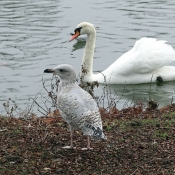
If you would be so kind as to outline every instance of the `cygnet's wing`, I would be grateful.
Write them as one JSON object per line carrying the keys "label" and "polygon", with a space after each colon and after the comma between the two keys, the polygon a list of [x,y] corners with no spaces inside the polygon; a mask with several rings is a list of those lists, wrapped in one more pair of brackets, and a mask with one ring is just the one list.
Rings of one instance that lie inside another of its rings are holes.
{"label": "cygnet's wing", "polygon": [[66,89],[68,90],[61,91],[61,92],[58,96],[58,108],[62,111],[63,115],[63,118],[72,126],[79,129],[80,130],[85,134],[88,135],[93,135],[92,127],[93,129],[93,126],[96,131],[99,127],[102,131],[102,124],[101,117],[99,111],[99,110],[95,101],[90,94],[85,91],[78,86],[76,85],[69,88]]}

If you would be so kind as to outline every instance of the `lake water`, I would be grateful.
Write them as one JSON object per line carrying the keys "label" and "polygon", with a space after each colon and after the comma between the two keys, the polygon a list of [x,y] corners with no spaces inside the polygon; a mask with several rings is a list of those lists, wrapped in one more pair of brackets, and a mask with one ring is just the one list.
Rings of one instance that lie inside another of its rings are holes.
{"label": "lake water", "polygon": [[[96,47],[94,61],[94,71],[101,71],[105,69],[124,53],[130,49],[134,45],[135,41],[144,36],[167,40],[175,49],[175,1],[167,0],[120,0],[116,1],[108,0],[98,0],[94,1],[82,0],[73,1],[45,0],[13,0],[9,1],[1,0],[0,3],[0,68],[0,110],[1,114],[5,112],[2,104],[9,98],[15,100],[21,108],[25,107],[28,97],[34,97],[42,88],[42,76],[47,83],[52,76],[43,74],[43,69],[50,68],[62,63],[68,63],[75,67],[77,75],[79,71],[85,42],[76,42],[78,41],[69,42],[70,36],[70,32],[73,32],[78,23],[85,21],[90,22],[98,26]],[[117,107],[121,109],[125,101],[132,100],[147,99],[150,93],[152,98],[155,98],[161,106],[170,103],[171,98],[174,94],[174,81],[160,86],[153,85],[150,91],[150,85],[124,86],[113,86],[119,100]],[[101,89],[99,88],[94,92],[100,95]],[[43,103],[40,99],[38,103]]]}

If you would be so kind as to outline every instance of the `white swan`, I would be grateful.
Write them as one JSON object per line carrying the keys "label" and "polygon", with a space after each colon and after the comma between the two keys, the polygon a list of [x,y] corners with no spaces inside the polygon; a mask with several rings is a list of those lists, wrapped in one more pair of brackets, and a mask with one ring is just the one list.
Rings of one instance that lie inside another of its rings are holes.
{"label": "white swan", "polygon": [[71,37],[70,42],[76,38],[80,35],[87,34],[87,39],[82,62],[82,68],[80,73],[83,81],[88,82],[98,81],[100,84],[105,82],[109,84],[132,84],[147,83],[151,81],[156,82],[158,76],[165,81],[170,81],[175,80],[175,66],[166,66],[175,60],[175,52],[171,46],[165,43],[167,42],[159,39],[159,41],[154,38],[148,38],[144,37],[137,41],[136,42],[133,48],[124,54],[119,58],[105,70],[101,73],[93,74],[93,59],[95,46],[96,36],[96,31],[94,26],[90,23],[86,22],[82,22],[77,26],[75,30],[75,34]]}

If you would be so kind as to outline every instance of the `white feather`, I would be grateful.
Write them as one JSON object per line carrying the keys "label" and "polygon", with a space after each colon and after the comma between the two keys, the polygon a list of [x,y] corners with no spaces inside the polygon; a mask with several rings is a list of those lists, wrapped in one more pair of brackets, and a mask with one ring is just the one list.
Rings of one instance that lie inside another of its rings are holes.
{"label": "white feather", "polygon": [[78,24],[77,28],[81,28],[80,34],[85,35],[83,34],[87,34],[87,40],[83,56],[82,67],[86,70],[85,74],[81,69],[81,76],[83,81],[88,82],[98,81],[100,83],[104,83],[106,82],[110,84],[132,84],[147,83],[151,81],[151,78],[154,83],[159,75],[163,78],[163,81],[170,81],[175,80],[175,66],[167,66],[175,60],[175,53],[174,49],[163,40],[158,40],[154,38],[150,38],[144,37],[137,41],[132,49],[125,53],[112,64],[105,70],[101,73],[97,74],[93,74],[93,60],[95,44],[96,36],[96,32],[94,27],[92,24],[85,22]]}

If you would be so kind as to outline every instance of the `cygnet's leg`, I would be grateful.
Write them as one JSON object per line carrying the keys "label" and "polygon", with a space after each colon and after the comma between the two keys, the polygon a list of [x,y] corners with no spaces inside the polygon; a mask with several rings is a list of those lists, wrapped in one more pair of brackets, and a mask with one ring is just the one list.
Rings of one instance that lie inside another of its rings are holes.
{"label": "cygnet's leg", "polygon": [[83,148],[80,150],[91,150],[94,149],[90,147],[90,138],[88,134],[87,139],[87,148]]}
{"label": "cygnet's leg", "polygon": [[70,128],[70,134],[71,142],[70,146],[65,146],[61,148],[68,149],[75,149],[77,147],[73,147],[73,141],[74,129],[71,125]]}

